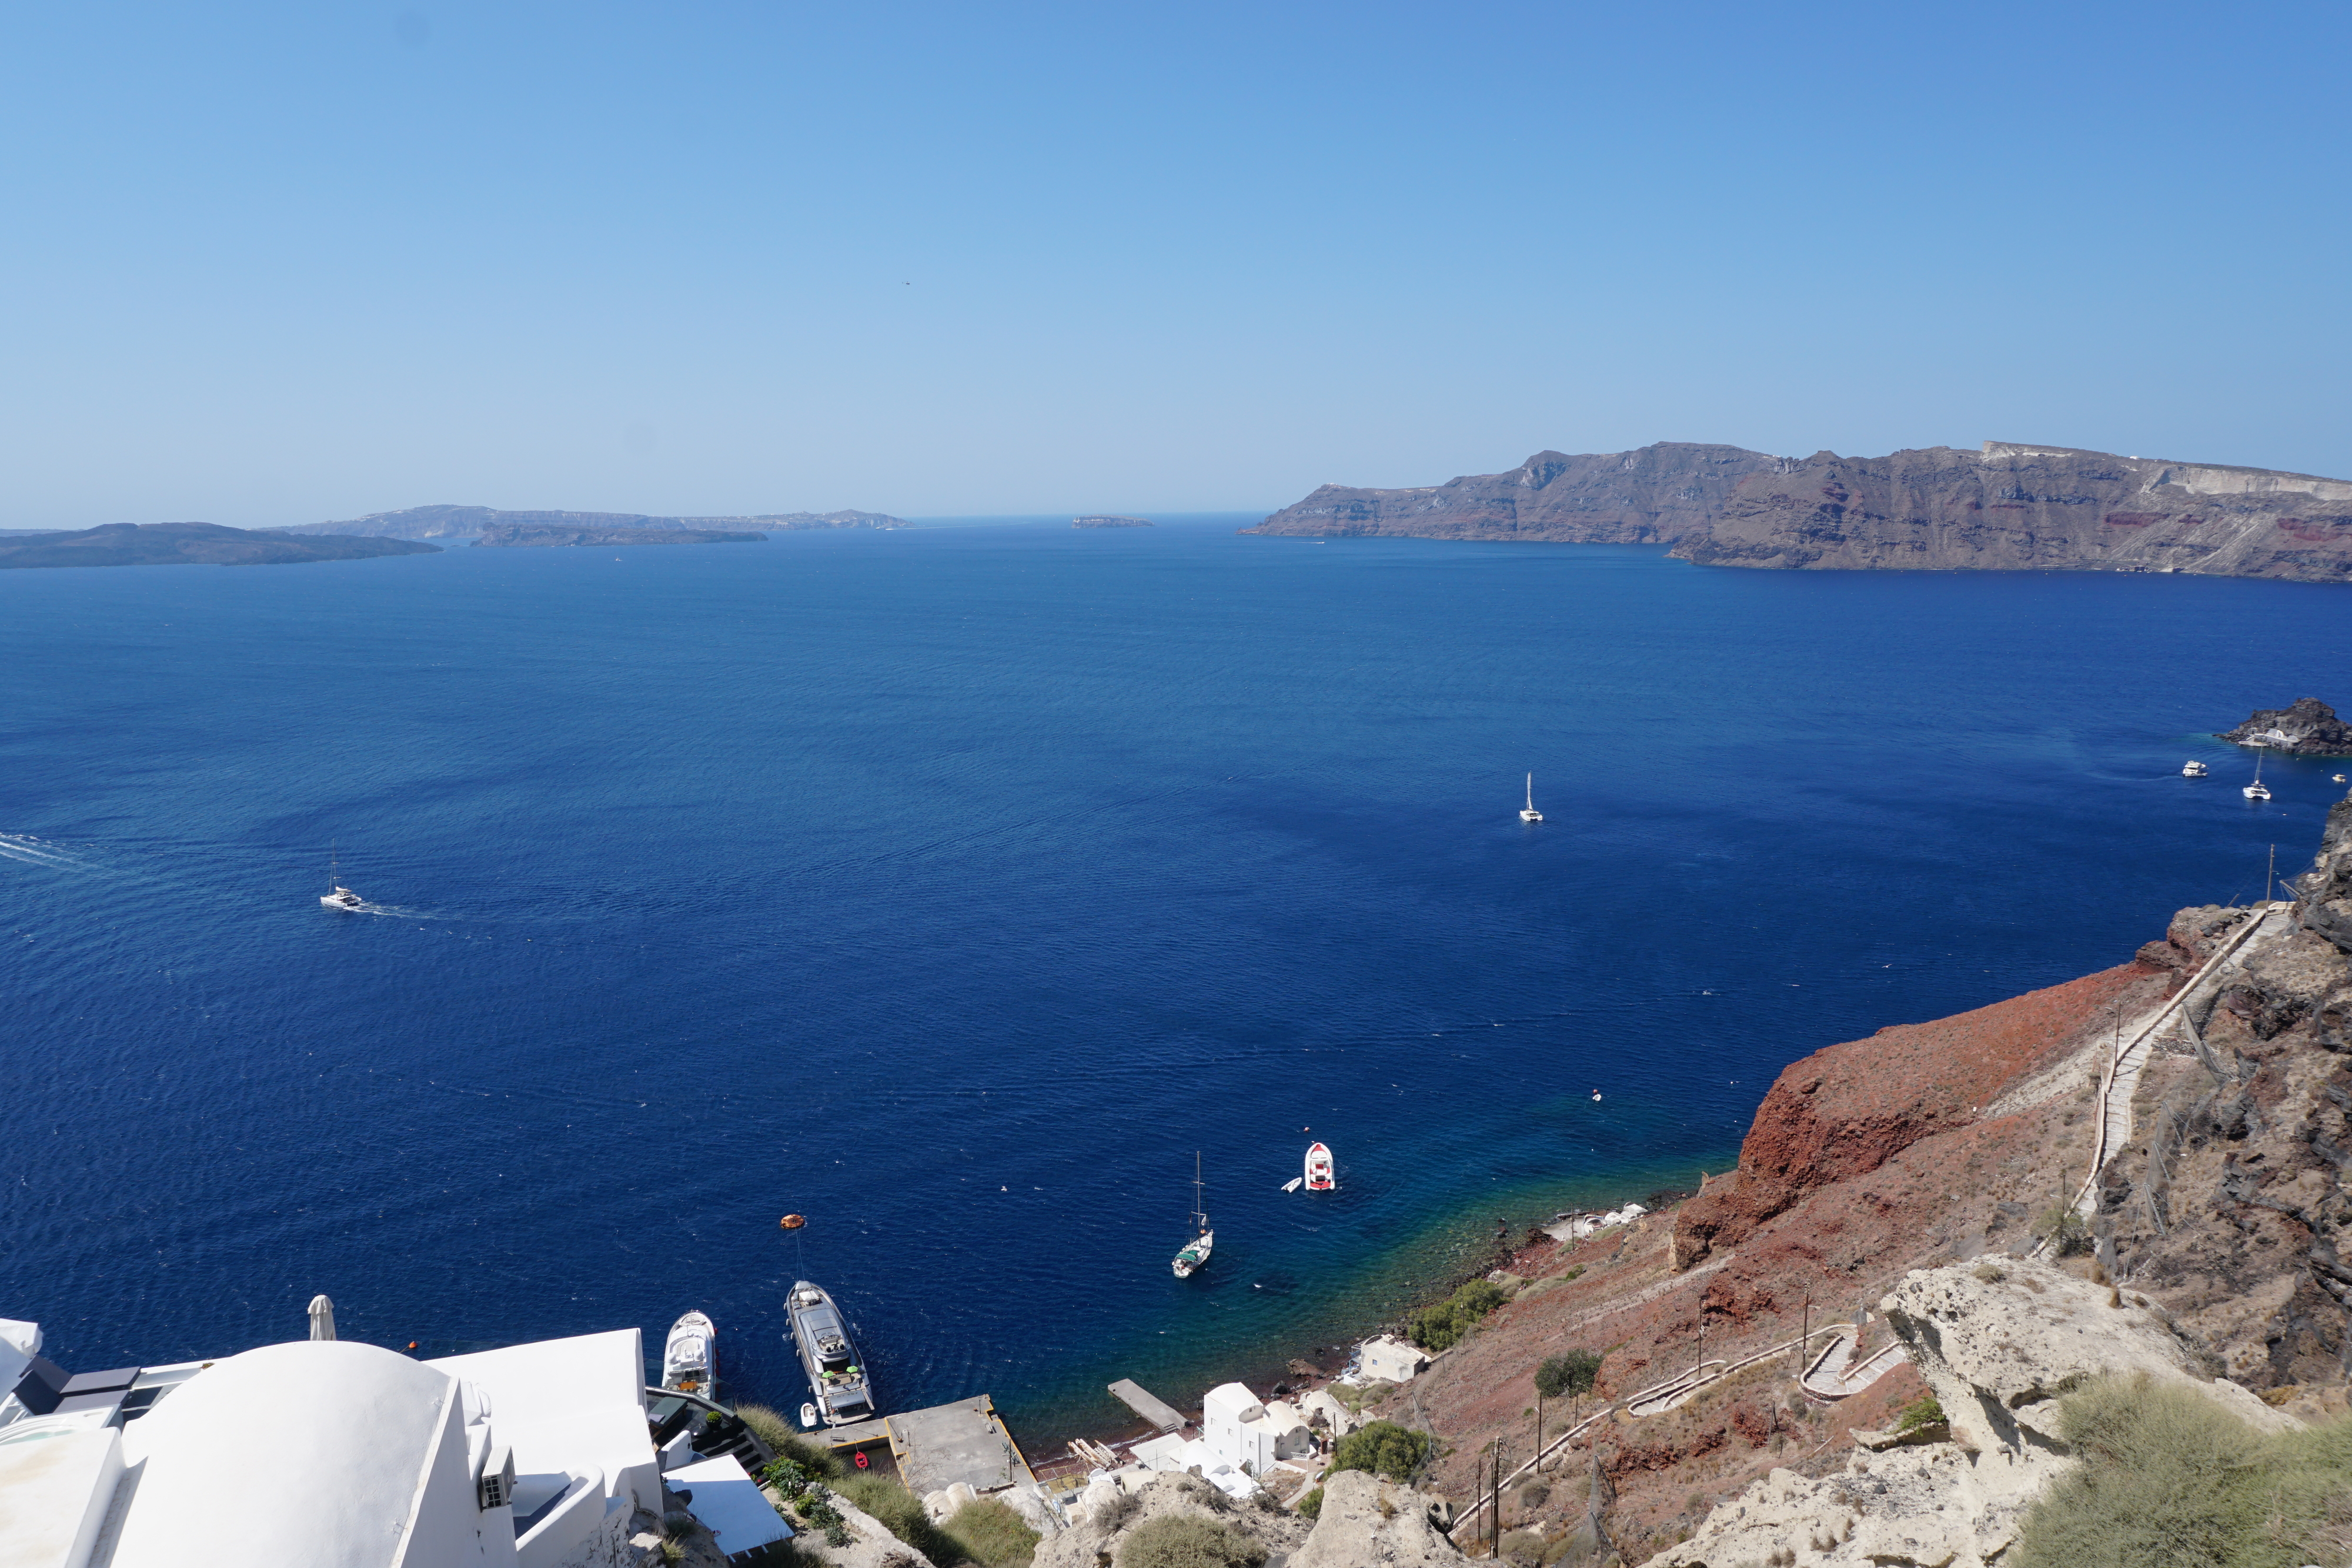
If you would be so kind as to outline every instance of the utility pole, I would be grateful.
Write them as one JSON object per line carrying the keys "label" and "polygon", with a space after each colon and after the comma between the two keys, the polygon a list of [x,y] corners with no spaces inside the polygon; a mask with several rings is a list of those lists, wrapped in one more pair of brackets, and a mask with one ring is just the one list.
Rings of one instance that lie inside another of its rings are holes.
{"label": "utility pole", "polygon": [[1537,1473],[1540,1476],[1544,1451],[1543,1436],[1543,1409],[1544,1398],[1538,1387],[1538,1396],[1534,1452],[1534,1458]]}
{"label": "utility pole", "polygon": [[1803,1314],[1801,1320],[1801,1336],[1798,1344],[1797,1369],[1801,1396],[1802,1391],[1801,1380],[1809,1352],[1810,1330],[1810,1292],[1806,1293],[1804,1300]]}
{"label": "utility pole", "polygon": [[2273,898],[2277,885],[2277,880],[2275,874],[2275,843],[2269,845],[2269,860],[2266,876],[2264,902],[2268,903]]}

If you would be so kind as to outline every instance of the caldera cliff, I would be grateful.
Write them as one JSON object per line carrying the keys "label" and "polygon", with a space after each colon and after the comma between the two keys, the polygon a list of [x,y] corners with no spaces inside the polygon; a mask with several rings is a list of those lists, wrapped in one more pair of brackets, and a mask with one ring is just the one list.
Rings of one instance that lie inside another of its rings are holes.
{"label": "caldera cliff", "polygon": [[1809,570],[2098,570],[2263,577],[2332,582],[2352,580],[2352,482],[2283,471],[2146,458],[2052,446],[1987,441],[1978,452],[1936,445],[1874,457],[1777,457],[1736,447],[1665,442],[1623,453],[1575,455],[1542,452],[1508,473],[1458,477],[1437,486],[1370,490],[1328,485],[1244,533],[1333,537],[1385,535],[1465,540],[1673,544],[1673,555],[1701,564]]}

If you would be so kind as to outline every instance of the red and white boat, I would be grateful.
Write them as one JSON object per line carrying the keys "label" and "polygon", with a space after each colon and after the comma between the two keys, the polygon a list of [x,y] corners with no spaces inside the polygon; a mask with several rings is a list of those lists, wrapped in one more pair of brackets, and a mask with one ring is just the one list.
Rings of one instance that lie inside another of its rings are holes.
{"label": "red and white boat", "polygon": [[1336,1184],[1333,1175],[1333,1159],[1331,1152],[1326,1145],[1318,1141],[1310,1145],[1305,1155],[1304,1185],[1307,1191],[1335,1191]]}

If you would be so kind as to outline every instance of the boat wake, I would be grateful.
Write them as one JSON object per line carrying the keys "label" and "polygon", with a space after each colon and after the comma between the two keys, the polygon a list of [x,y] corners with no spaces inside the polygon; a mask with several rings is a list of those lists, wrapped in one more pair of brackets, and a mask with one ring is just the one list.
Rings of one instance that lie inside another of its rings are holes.
{"label": "boat wake", "polygon": [[0,833],[0,856],[27,863],[73,871],[89,871],[95,869],[87,862],[30,835]]}

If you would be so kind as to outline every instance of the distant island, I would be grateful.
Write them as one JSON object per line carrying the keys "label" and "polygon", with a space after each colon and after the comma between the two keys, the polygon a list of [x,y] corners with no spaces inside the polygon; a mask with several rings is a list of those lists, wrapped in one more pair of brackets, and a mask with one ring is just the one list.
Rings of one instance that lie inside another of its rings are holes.
{"label": "distant island", "polygon": [[2340,720],[2332,706],[2315,698],[2305,697],[2280,710],[2256,710],[2244,724],[2216,737],[2239,745],[2307,756],[2352,756],[2352,725]]}
{"label": "distant island", "polygon": [[433,545],[378,537],[290,538],[279,533],[247,530],[200,522],[110,524],[84,530],[0,536],[0,569],[205,564],[226,565],[289,564],[438,552]]}
{"label": "distant island", "polygon": [[474,541],[475,547],[597,547],[764,541],[766,534],[753,531],[629,527],[565,527],[501,524],[487,527]]}
{"label": "distant island", "polygon": [[1321,537],[1397,536],[1465,540],[1668,544],[1674,556],[1702,564],[1810,570],[2087,570],[2244,576],[2333,582],[2352,581],[2352,482],[2282,471],[2126,456],[2080,449],[1987,441],[1978,452],[1937,446],[1862,459],[1822,451],[1806,458],[1782,457],[1730,446],[1667,443],[1612,454],[1538,453],[1514,470],[1402,490],[1326,486],[1243,533]]}
{"label": "distant island", "polygon": [[693,531],[756,529],[761,532],[834,528],[898,528],[910,526],[903,519],[884,514],[850,510],[819,514],[806,512],[742,517],[684,517],[554,510],[506,510],[485,507],[442,504],[373,514],[355,519],[296,526],[280,531],[307,536],[358,536],[415,539],[477,537],[494,528],[625,528]]}
{"label": "distant island", "polygon": [[1149,519],[1132,517],[1109,515],[1091,515],[1073,517],[1073,528],[1148,528],[1154,526]]}

